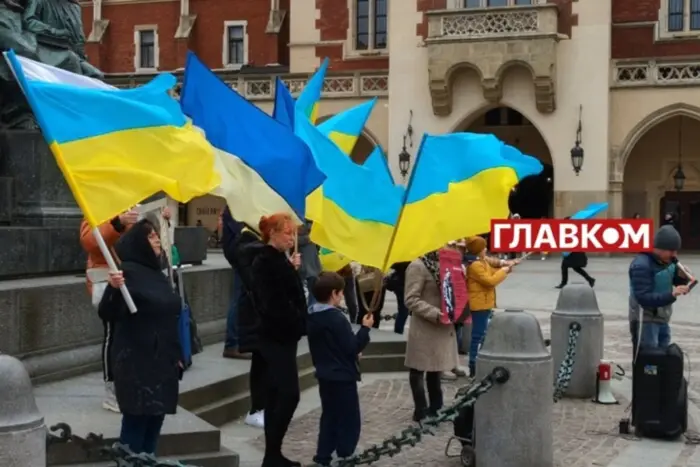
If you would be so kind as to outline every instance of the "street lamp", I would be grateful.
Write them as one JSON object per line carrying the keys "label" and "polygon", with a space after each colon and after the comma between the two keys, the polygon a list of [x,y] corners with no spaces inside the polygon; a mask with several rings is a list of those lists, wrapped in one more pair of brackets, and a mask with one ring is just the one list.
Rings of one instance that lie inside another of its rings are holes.
{"label": "street lamp", "polygon": [[673,176],[674,186],[675,190],[679,192],[683,190],[684,184],[686,177],[683,171],[682,166],[680,162]]}
{"label": "street lamp", "polygon": [[683,190],[684,184],[686,177],[683,171],[682,166],[682,141],[683,119],[682,115],[679,120],[678,147],[678,165],[676,170],[673,176],[674,186],[675,190],[679,192]]}
{"label": "street lamp", "polygon": [[578,125],[576,135],[575,145],[571,150],[571,157],[573,169],[577,176],[578,176],[582,168],[584,157],[584,151],[581,146],[582,124],[581,118],[582,110],[582,104],[580,107]]}
{"label": "street lamp", "polygon": [[405,181],[410,169],[410,161],[411,155],[407,152],[406,147],[406,134],[403,138],[403,143],[402,150],[399,155],[399,166],[400,172],[404,180]]}

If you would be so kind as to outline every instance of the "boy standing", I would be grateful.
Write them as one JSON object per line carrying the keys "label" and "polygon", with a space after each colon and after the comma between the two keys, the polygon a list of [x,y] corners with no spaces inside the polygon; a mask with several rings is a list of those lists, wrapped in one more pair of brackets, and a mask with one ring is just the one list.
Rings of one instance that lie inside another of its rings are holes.
{"label": "boy standing", "polygon": [[344,280],[339,274],[332,272],[322,272],[313,283],[311,293],[316,302],[310,306],[307,321],[308,343],[318,382],[322,411],[316,456],[313,461],[319,466],[330,466],[334,452],[341,458],[350,457],[354,452],[359,441],[361,426],[360,406],[357,384],[360,380],[359,355],[369,342],[369,332],[374,323],[371,313],[363,318],[361,329],[355,334],[339,306],[343,298]]}

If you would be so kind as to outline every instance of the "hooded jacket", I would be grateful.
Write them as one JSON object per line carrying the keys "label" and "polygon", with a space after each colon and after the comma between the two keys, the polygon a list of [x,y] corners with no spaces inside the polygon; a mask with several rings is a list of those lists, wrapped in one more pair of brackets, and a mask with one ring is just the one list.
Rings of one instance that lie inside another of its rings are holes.
{"label": "hooded jacket", "polygon": [[307,323],[308,344],[318,380],[337,381],[360,381],[360,372],[358,356],[370,342],[369,328],[362,326],[358,332],[354,333],[348,320],[340,309],[327,304],[316,303],[309,308]]}
{"label": "hooded jacket", "polygon": [[112,362],[116,396],[122,412],[131,415],[159,415],[175,413],[178,400],[181,352],[178,331],[178,322],[181,305],[180,299],[161,269],[161,263],[148,241],[148,235],[153,227],[150,222],[143,220],[134,225],[120,240],[115,247],[120,259],[126,285],[137,308],[137,313],[130,313],[119,290],[108,286],[100,303],[98,311],[101,318],[114,323],[114,334],[110,357]]}
{"label": "hooded jacket", "polygon": [[310,278],[316,278],[320,274],[322,269],[319,256],[319,247],[310,240],[310,233],[312,224],[310,221],[306,221],[304,225],[299,229],[298,236],[298,247],[301,258],[301,266],[299,270],[301,278],[305,281]]}

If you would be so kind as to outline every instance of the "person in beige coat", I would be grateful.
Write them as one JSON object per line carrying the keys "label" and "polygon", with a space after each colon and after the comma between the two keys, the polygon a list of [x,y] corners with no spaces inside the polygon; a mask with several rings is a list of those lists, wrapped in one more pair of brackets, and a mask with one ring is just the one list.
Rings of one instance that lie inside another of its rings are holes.
{"label": "person in beige coat", "polygon": [[[406,351],[405,364],[409,369],[409,379],[415,406],[413,419],[418,422],[427,416],[433,416],[443,406],[443,397],[441,385],[441,374],[458,367],[458,353],[455,329],[451,323],[444,324],[440,323],[441,311],[441,297],[439,283],[439,262],[437,252],[432,252],[412,262],[407,268],[405,283],[405,303],[412,317],[409,331]],[[426,400],[425,387],[427,382],[429,404]]]}

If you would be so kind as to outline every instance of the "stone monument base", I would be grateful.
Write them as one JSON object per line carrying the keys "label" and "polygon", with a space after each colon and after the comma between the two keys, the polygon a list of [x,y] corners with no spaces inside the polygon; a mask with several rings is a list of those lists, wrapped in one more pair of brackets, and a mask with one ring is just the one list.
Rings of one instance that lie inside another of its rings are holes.
{"label": "stone monument base", "polygon": [[4,245],[0,252],[0,280],[11,278],[76,273],[84,273],[86,261],[86,257],[79,242],[79,226],[73,227],[34,227],[0,226],[0,245]]}

